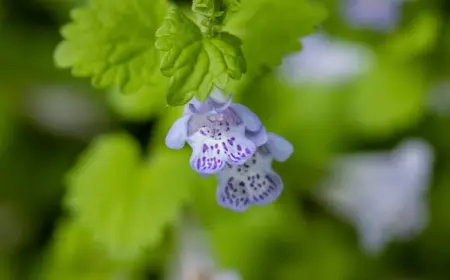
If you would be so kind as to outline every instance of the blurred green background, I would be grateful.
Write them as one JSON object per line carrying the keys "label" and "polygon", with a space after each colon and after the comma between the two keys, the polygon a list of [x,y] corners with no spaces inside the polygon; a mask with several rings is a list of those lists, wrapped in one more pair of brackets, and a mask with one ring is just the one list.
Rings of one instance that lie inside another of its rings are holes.
{"label": "blurred green background", "polygon": [[[294,144],[295,152],[287,162],[273,165],[285,182],[284,193],[274,204],[239,213],[220,208],[215,201],[215,178],[203,179],[192,172],[188,166],[189,150],[171,151],[164,147],[165,133],[182,109],[165,107],[164,86],[150,88],[134,95],[122,95],[115,89],[103,91],[92,88],[88,79],[73,78],[67,70],[55,69],[53,58],[54,47],[61,41],[59,30],[69,19],[69,10],[85,1],[71,0],[0,0],[0,279],[165,279],[165,269],[175,248],[180,212],[192,211],[211,238],[215,258],[221,267],[238,269],[244,279],[340,280],[365,279],[389,280],[450,279],[450,87],[445,87],[450,75],[450,2],[446,0],[406,1],[401,7],[401,16],[395,28],[387,33],[348,25],[340,12],[344,1],[322,0],[328,11],[328,17],[318,30],[333,39],[363,46],[369,53],[373,66],[350,79],[337,83],[292,81],[284,78],[279,69],[266,69],[246,80],[236,93],[235,98],[258,114],[268,130],[284,136]],[[353,152],[390,150],[407,137],[421,137],[433,146],[435,158],[427,199],[430,211],[429,223],[424,231],[410,242],[391,242],[380,255],[370,256],[362,251],[354,227],[338,218],[315,198],[314,191],[327,174],[327,168],[336,156]],[[83,217],[83,223],[77,223],[77,217]],[[188,6],[190,1],[176,1]]]}

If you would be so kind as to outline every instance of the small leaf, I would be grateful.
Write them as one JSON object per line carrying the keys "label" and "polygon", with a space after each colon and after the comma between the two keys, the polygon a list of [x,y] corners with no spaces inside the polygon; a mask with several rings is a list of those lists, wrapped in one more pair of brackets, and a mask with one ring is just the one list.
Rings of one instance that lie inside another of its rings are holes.
{"label": "small leaf", "polygon": [[140,254],[144,248],[157,245],[161,240],[164,228],[175,220],[180,208],[188,198],[190,180],[195,173],[189,169],[188,156],[183,152],[164,149],[164,152],[157,153],[148,161],[141,161],[139,147],[135,140],[125,134],[114,134],[100,137],[92,145],[80,160],[68,178],[68,193],[66,199],[66,204],[73,213],[80,224],[92,233],[96,241],[103,245],[113,258],[131,260]]}
{"label": "small leaf", "polygon": [[71,16],[73,20],[60,31],[65,40],[58,45],[54,54],[56,63],[61,68],[72,68],[72,75],[80,77],[91,77],[93,85],[100,88],[105,88],[111,86],[119,86],[121,91],[125,93],[133,93],[150,84],[163,79],[158,70],[159,55],[154,46],[155,38],[155,32],[162,22],[164,13],[166,9],[166,1],[160,0],[147,1],[141,0],[122,1],[118,0],[92,0],[87,6],[72,11]]}
{"label": "small leaf", "polygon": [[170,12],[163,25],[156,33],[157,38],[156,47],[164,53],[161,62],[161,71],[165,76],[170,77],[169,90],[167,100],[170,105],[182,105],[186,103],[194,96],[203,101],[207,98],[213,87],[224,88],[230,78],[235,79],[240,79],[243,73],[246,71],[244,58],[240,48],[241,42],[238,38],[228,33],[219,33],[216,37],[204,38],[199,28],[188,18],[180,12],[174,10]]}
{"label": "small leaf", "polygon": [[193,8],[192,8],[194,12],[200,14],[205,17],[207,17],[213,20],[216,18],[221,17],[224,13],[224,11],[225,7],[220,3],[223,1],[211,0],[194,0],[193,3]]}

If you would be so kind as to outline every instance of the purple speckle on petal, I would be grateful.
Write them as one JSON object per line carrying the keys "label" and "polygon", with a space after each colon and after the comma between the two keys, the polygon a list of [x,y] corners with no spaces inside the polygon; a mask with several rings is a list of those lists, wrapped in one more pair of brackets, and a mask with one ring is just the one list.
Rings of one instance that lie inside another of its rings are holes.
{"label": "purple speckle on petal", "polygon": [[222,142],[222,145],[225,151],[228,151],[228,149],[225,143],[226,142]]}
{"label": "purple speckle on petal", "polygon": [[247,148],[245,148],[245,151],[247,154],[251,154],[251,151]]}
{"label": "purple speckle on petal", "polygon": [[239,151],[243,150],[242,149],[241,145],[237,145],[237,150]]}

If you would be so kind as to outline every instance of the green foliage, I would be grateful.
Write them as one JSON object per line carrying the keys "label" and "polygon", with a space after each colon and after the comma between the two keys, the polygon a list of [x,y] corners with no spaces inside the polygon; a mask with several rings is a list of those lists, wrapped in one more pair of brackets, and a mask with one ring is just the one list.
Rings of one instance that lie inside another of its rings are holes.
{"label": "green foliage", "polygon": [[[0,158],[2,153],[7,146],[11,139],[13,131],[13,123],[14,109],[15,105],[6,93],[0,92]],[[4,91],[9,90],[7,89],[3,89]]]}
{"label": "green foliage", "polygon": [[425,11],[415,19],[412,23],[399,33],[392,36],[393,38],[388,41],[386,48],[393,58],[398,59],[407,59],[418,55],[422,55],[430,51],[436,43],[439,30],[441,27],[440,19],[434,13],[429,11]]}
{"label": "green foliage", "polygon": [[248,64],[248,70],[253,73],[265,68],[277,66],[281,64],[283,56],[301,49],[299,38],[313,32],[318,25],[326,18],[326,11],[319,5],[306,0],[289,0],[283,1],[261,0],[247,0],[242,3],[239,11],[229,20],[224,29],[239,37],[243,42],[243,52]]}
{"label": "green foliage", "polygon": [[[189,196],[189,179],[193,172],[189,169],[180,173],[179,166],[188,165],[185,160],[185,154],[168,151],[157,153],[146,161],[142,160],[137,143],[130,136],[123,134],[114,134],[99,137],[84,154],[68,178],[68,192],[66,200],[66,204],[75,216],[76,220],[94,236],[95,240],[103,244],[105,248],[114,258],[123,259],[132,259],[137,257],[143,248],[155,245],[161,240],[164,228],[175,220],[180,207],[186,202]],[[172,172],[177,172],[177,176],[172,176]]]}
{"label": "green foliage", "polygon": [[71,67],[73,75],[79,77],[92,77],[92,82],[94,86],[103,88],[111,86],[119,86],[123,93],[134,93],[145,87],[161,81],[158,69],[159,54],[154,47],[155,37],[155,32],[161,23],[166,9],[166,1],[162,0],[147,1],[143,0],[122,1],[118,0],[92,0],[85,7],[73,10],[71,14],[73,20],[60,31],[65,40],[58,45],[55,54],[55,61],[59,67],[67,68]]}
{"label": "green foliage", "polygon": [[206,34],[213,34],[216,32],[221,30],[223,22],[227,20],[227,16],[231,15],[239,11],[241,2],[240,0],[194,0],[192,8],[195,13],[200,17],[200,25],[206,29]]}
{"label": "green foliage", "polygon": [[[240,48],[241,42],[238,38],[228,33],[223,32],[210,36],[204,36],[196,24],[178,10],[172,10],[168,15],[163,25],[156,33],[157,38],[156,47],[164,53],[161,62],[161,71],[165,76],[170,77],[170,84],[167,99],[169,105],[182,105],[186,103],[194,96],[201,100],[205,100],[215,85],[217,88],[225,88],[229,78],[236,79],[240,79],[246,68],[245,61]],[[210,12],[208,7],[205,13]]]}
{"label": "green foliage", "polygon": [[[446,241],[450,232],[449,203],[450,195],[449,116],[434,113],[427,107],[426,94],[433,84],[449,77],[449,22],[441,11],[445,1],[406,1],[400,26],[386,34],[346,26],[341,10],[343,1],[323,0],[329,11],[311,0],[210,0],[178,1],[156,0],[107,0],[33,1],[9,1],[2,19],[2,5],[0,1],[0,240],[0,279],[64,280],[143,279],[149,270],[158,271],[171,260],[166,257],[172,250],[174,225],[186,208],[200,221],[212,238],[215,257],[222,268],[238,269],[245,280],[296,279],[337,280],[344,279],[445,279],[449,275],[450,249]],[[327,168],[335,156],[348,149],[371,152],[369,147],[387,148],[407,135],[428,139],[439,158],[429,198],[431,213],[430,224],[422,235],[409,243],[393,244],[380,257],[367,258],[361,253],[354,226],[336,220],[315,200],[314,189],[325,178]],[[285,183],[283,193],[274,204],[254,207],[241,214],[220,207],[216,200],[217,179],[213,176],[206,179],[193,172],[189,164],[190,147],[174,152],[165,147],[164,139],[170,126],[183,114],[183,106],[169,107],[164,105],[182,105],[194,96],[204,101],[214,86],[233,93],[233,100],[246,105],[260,117],[268,131],[280,134],[294,144],[295,152],[287,162],[273,164]],[[94,85],[106,91],[105,101],[114,113],[108,121],[114,130],[131,124],[133,136],[123,133],[106,134],[94,139],[74,139],[42,131],[28,112],[34,107],[28,94],[41,85],[72,85],[81,82],[63,71],[56,71],[51,59],[52,53],[58,66],[71,69],[74,77],[89,77]],[[368,47],[373,54],[374,67],[344,84],[332,85],[315,83],[291,85],[279,78],[276,68],[287,54],[301,51],[300,37],[314,32],[319,25],[324,32],[340,41],[355,41]],[[72,5],[85,5],[72,11],[72,22],[62,29],[63,40],[53,52],[58,40],[56,23],[47,22],[47,18],[63,20]],[[67,177],[65,193],[60,182],[74,158],[87,145],[86,149]],[[42,236],[50,221],[54,224],[57,214],[59,221],[49,243]],[[155,121],[147,142],[147,122],[150,118]],[[64,193],[64,211],[59,213],[60,198]],[[145,122],[144,129],[135,127],[134,122]],[[38,273],[28,272],[30,266],[39,268]],[[38,12],[39,16],[29,17],[29,11]]]}
{"label": "green foliage", "polygon": [[283,209],[273,205],[265,207],[260,207],[254,208],[244,213],[238,213],[226,212],[221,215],[216,215],[221,218],[213,224],[210,229],[216,254],[222,266],[239,269],[242,274],[244,279],[261,279],[267,276],[268,271],[262,270],[258,263],[263,263],[267,258],[266,246],[266,242],[270,242],[270,238],[276,235],[282,231],[283,226],[286,226],[283,214]]}
{"label": "green foliage", "polygon": [[0,1],[0,24],[2,23],[4,16],[4,14],[3,1]]}
{"label": "green foliage", "polygon": [[104,280],[111,279],[115,277],[126,277],[132,274],[132,266],[112,261],[107,256],[92,239],[92,236],[85,230],[71,221],[60,221],[57,229],[54,234],[54,240],[52,246],[48,251],[42,267],[39,267],[34,279],[47,280],[56,280],[63,279],[70,280],[74,279],[85,280],[93,279]]}
{"label": "green foliage", "polygon": [[424,101],[426,85],[419,70],[412,65],[399,64],[388,61],[380,61],[378,66],[369,74],[357,81],[354,89],[348,99],[348,120],[353,128],[360,133],[374,137],[378,135],[384,137],[398,130],[400,130],[416,122],[422,115],[424,111]]}
{"label": "green foliage", "polygon": [[148,120],[149,118],[154,116],[161,111],[165,103],[165,98],[161,93],[166,91],[166,83],[158,85],[154,85],[153,87],[146,87],[133,94],[127,95],[122,93],[118,88],[114,88],[108,91],[107,96],[108,103],[110,104],[111,109],[123,119],[137,121],[141,121]]}
{"label": "green foliage", "polygon": [[[344,240],[343,231],[324,219],[318,221],[311,221],[305,226],[304,233],[297,241],[292,241],[291,246],[298,246],[303,249],[291,253],[291,261],[281,264],[282,268],[278,272],[276,279],[314,279],[321,280],[334,279],[338,280],[355,279],[360,279],[354,275],[358,272],[361,259],[359,255],[355,252],[356,246],[349,246],[348,241]],[[368,274],[364,273],[364,278],[369,279]],[[326,262],[326,269],[323,268]]]}

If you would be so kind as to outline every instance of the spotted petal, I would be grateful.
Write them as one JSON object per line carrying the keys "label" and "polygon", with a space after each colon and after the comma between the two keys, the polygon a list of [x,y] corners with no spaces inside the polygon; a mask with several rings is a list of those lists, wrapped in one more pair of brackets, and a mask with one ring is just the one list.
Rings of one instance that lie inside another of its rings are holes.
{"label": "spotted petal", "polygon": [[204,178],[208,174],[216,173],[224,167],[227,157],[227,156],[219,146],[219,142],[211,138],[204,138],[201,146],[197,145],[196,147],[193,147],[193,152],[191,156],[190,162],[191,166],[196,172],[200,173]]}
{"label": "spotted petal", "polygon": [[260,150],[250,159],[242,165],[227,165],[223,171],[217,174],[219,184],[216,195],[217,200],[220,205],[226,208],[236,211],[245,211],[251,204],[260,205],[265,205],[270,203],[277,199],[283,190],[283,184],[281,179],[271,168],[271,156],[263,151],[261,147]]}
{"label": "spotted petal", "polygon": [[256,144],[245,136],[245,135],[243,126],[229,126],[225,125],[221,122],[218,122],[216,126],[208,127],[204,126],[187,139],[193,150],[193,153],[191,157],[191,165],[194,170],[200,173],[207,174],[215,173],[224,167],[225,162],[232,164],[242,164],[256,152]]}
{"label": "spotted petal", "polygon": [[255,143],[246,137],[243,130],[243,127],[237,127],[231,129],[226,135],[226,139],[221,144],[222,147],[225,153],[228,157],[227,162],[233,164],[242,164],[246,162],[255,152],[257,148]]}

